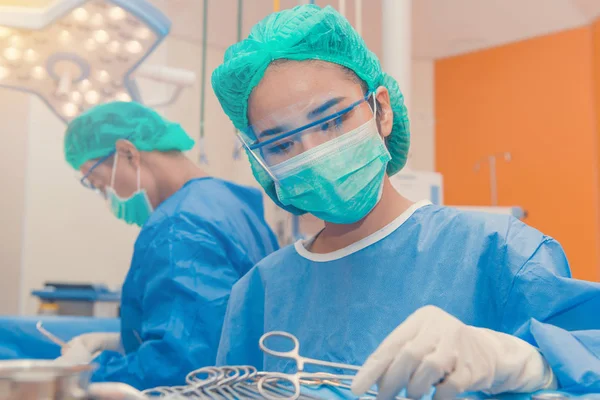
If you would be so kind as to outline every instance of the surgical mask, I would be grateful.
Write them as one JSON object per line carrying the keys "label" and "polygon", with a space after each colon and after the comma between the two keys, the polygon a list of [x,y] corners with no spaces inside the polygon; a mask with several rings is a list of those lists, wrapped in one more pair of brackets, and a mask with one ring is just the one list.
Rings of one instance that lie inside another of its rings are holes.
{"label": "surgical mask", "polygon": [[339,224],[350,224],[360,221],[377,205],[382,195],[386,167],[391,157],[379,133],[374,117],[363,125],[336,138],[272,167],[272,173],[277,180],[276,185],[277,196],[283,205],[290,205],[307,212],[327,222]]}
{"label": "surgical mask", "polygon": [[138,165],[137,174],[137,191],[127,198],[120,197],[114,190],[114,184],[118,160],[118,151],[115,155],[111,179],[111,185],[106,190],[108,203],[112,213],[118,218],[129,224],[134,224],[141,227],[147,220],[153,211],[153,208],[149,200],[146,189],[141,189],[140,167]]}

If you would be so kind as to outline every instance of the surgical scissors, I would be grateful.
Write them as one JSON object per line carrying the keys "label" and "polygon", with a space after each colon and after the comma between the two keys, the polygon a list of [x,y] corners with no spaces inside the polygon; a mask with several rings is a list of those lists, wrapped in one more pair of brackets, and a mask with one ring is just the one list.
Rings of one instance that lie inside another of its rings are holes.
{"label": "surgical scissors", "polygon": [[[279,398],[270,396],[264,389],[265,382],[287,382],[292,385],[294,393],[290,400],[297,400],[300,396],[301,385],[319,387],[326,385],[346,389],[351,389],[351,385],[343,383],[346,381],[352,382],[356,375],[343,375],[324,372],[315,372],[313,373],[304,371],[305,365],[312,365],[343,370],[358,372],[360,367],[353,365],[326,361],[305,357],[300,354],[300,345],[298,339],[293,335],[287,332],[279,331],[273,331],[265,334],[260,338],[259,343],[260,349],[266,354],[279,358],[290,359],[296,362],[297,370],[296,374],[289,374],[273,372],[268,372],[258,380],[257,385],[259,390],[264,397],[268,399],[274,400]],[[265,343],[271,338],[283,338],[292,342],[293,346],[291,350],[287,351],[279,351],[271,348]],[[369,391],[367,395],[377,395],[376,391]],[[406,400],[405,398],[399,397],[395,398],[399,400]]]}
{"label": "surgical scissors", "polygon": [[44,336],[52,342],[57,345],[61,347],[61,348],[67,345],[67,343],[59,338],[55,335],[50,332],[43,327],[42,321],[38,321],[36,324],[36,329]]}
{"label": "surgical scissors", "polygon": [[[265,383],[270,382],[286,382],[292,385],[294,394],[290,399],[295,400],[300,397],[300,390],[301,384],[305,381],[309,381],[313,383],[317,380],[326,379],[338,381],[352,381],[355,375],[340,375],[320,372],[312,373],[303,371],[306,365],[312,365],[351,371],[356,372],[361,368],[353,365],[331,362],[305,357],[300,354],[300,345],[298,339],[293,335],[287,332],[279,331],[273,331],[265,334],[260,338],[259,343],[260,349],[266,354],[279,358],[290,359],[296,362],[297,370],[296,374],[290,374],[270,372],[260,378],[257,383],[258,389],[265,398],[270,399],[277,399],[277,397],[272,397],[264,388]],[[265,343],[272,338],[283,338],[293,342],[293,348],[288,351],[279,351],[271,348]]]}
{"label": "surgical scissors", "polygon": [[[36,324],[36,329],[45,337],[53,343],[60,347],[62,349],[69,344],[58,337],[43,327],[42,321],[38,321]],[[92,354],[93,360],[101,354],[103,350],[99,350]],[[136,334],[135,330],[133,334]],[[141,344],[141,339],[139,339],[139,340]]]}

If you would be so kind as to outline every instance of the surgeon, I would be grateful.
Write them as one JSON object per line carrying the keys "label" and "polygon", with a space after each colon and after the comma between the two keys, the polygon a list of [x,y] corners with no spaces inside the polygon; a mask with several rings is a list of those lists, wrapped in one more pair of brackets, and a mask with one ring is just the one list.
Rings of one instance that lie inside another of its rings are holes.
{"label": "surgeon", "polygon": [[262,195],[259,191],[209,176],[181,152],[192,149],[194,142],[178,124],[168,121],[152,110],[136,103],[115,102],[95,107],[76,118],[69,124],[64,141],[65,158],[69,165],[83,174],[81,181],[84,186],[97,191],[107,203],[112,215],[126,223],[140,226],[141,230],[135,244],[132,262],[122,289],[120,334],[92,333],[75,338],[63,350],[62,359],[79,362],[91,360],[96,353],[106,349],[95,361],[99,366],[92,379],[96,381],[124,382],[140,389],[184,384],[186,374],[197,368],[214,364],[226,307],[232,286],[255,264],[278,247],[275,237],[264,219]]}
{"label": "surgeon", "polygon": [[395,80],[382,70],[379,61],[346,19],[331,8],[306,5],[272,14],[253,27],[248,38],[230,47],[212,77],[212,85],[224,110],[240,132],[257,180],[279,206],[295,214],[309,213],[325,221],[325,228],[315,236],[269,255],[233,287],[217,359],[220,364],[250,364],[264,370],[295,372],[295,361],[263,355],[257,344],[263,332],[286,331],[299,338],[301,356],[362,366],[351,387],[357,396],[377,384],[380,399],[390,399],[401,392],[414,400],[435,390],[435,399],[453,398],[461,392],[529,392],[557,388],[573,392],[600,391],[600,284],[571,279],[568,262],[558,242],[511,217],[469,213],[406,199],[391,186],[389,178],[404,167],[409,147],[409,123],[401,92]]}

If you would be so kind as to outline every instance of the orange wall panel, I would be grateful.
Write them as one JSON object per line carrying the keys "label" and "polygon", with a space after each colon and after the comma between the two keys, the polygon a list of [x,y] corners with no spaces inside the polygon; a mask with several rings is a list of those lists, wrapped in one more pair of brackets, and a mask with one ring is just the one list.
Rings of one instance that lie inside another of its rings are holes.
{"label": "orange wall panel", "polygon": [[[596,149],[597,159],[596,170],[598,173],[598,186],[600,189],[600,21],[598,20],[591,26],[592,34],[592,53],[594,85],[593,87],[594,95],[596,120],[595,118],[596,127],[595,125],[596,133]],[[600,220],[599,225],[600,227]]]}
{"label": "orange wall panel", "polygon": [[598,251],[600,240],[598,189],[600,185],[596,120],[597,113],[594,92],[592,28],[581,28],[437,61],[435,67],[436,169],[444,175],[445,203],[452,205],[490,205],[488,167],[478,172],[473,171],[476,161],[492,153],[508,151],[514,156],[512,162],[497,161],[499,205],[522,206],[529,214],[526,222],[560,241],[566,251],[575,277],[590,280],[600,280],[600,262]]}

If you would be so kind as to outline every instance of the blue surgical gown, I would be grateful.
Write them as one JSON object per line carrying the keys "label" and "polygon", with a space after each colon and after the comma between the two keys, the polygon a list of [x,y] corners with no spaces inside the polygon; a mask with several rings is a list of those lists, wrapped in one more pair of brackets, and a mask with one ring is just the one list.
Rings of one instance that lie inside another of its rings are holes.
{"label": "blue surgical gown", "polygon": [[[234,286],[227,313],[217,359],[219,364],[252,364],[260,370],[294,372],[296,362],[264,355],[257,344],[263,333],[277,330],[290,332],[299,339],[301,356],[360,366],[386,337],[413,312],[426,305],[438,306],[468,324],[516,335],[539,348],[552,367],[563,389],[572,392],[600,391],[600,284],[572,279],[566,257],[560,245],[553,239],[511,217],[463,212],[453,209],[421,204],[416,205],[380,231],[344,249],[328,254],[309,253],[301,243],[282,249],[263,260]],[[289,350],[290,346],[281,346],[278,350]]]}
{"label": "blue surgical gown", "polygon": [[110,381],[123,382],[140,389],[166,385],[170,386],[183,384],[187,373],[199,367],[214,365],[223,321],[232,286],[260,260],[278,248],[276,238],[264,220],[262,196],[258,190],[211,178],[191,180],[156,209],[142,229],[135,244],[132,262],[122,289],[121,318],[121,332],[125,355],[105,351],[96,361],[100,366],[93,376],[93,381]]}

